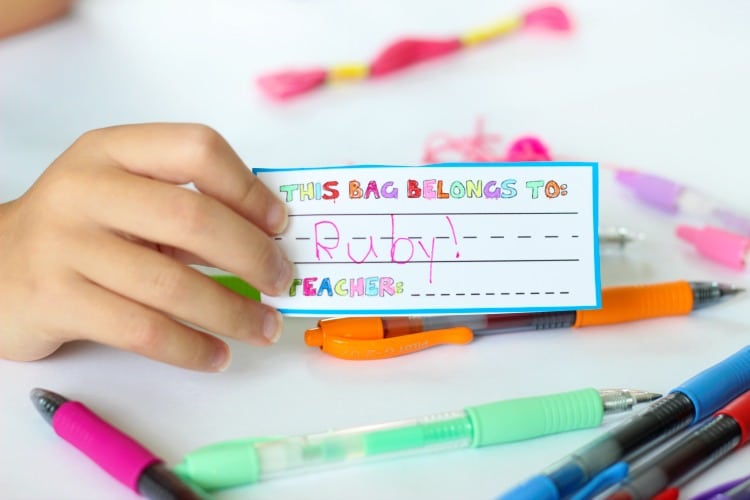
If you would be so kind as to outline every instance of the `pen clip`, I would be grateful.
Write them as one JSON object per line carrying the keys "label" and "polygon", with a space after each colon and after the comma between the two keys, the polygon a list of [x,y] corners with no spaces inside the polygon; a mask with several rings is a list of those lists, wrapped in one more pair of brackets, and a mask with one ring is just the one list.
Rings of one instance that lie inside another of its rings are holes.
{"label": "pen clip", "polygon": [[358,339],[327,335],[321,338],[317,346],[325,352],[341,359],[358,360],[384,359],[408,354],[426,349],[433,346],[447,344],[467,344],[473,340],[473,332],[466,326],[457,326],[450,328],[426,331],[393,337],[376,339]]}
{"label": "pen clip", "polygon": [[620,461],[608,467],[595,476],[582,488],[572,496],[570,500],[590,500],[596,495],[619,483],[628,477],[629,471],[629,466],[627,462]]}

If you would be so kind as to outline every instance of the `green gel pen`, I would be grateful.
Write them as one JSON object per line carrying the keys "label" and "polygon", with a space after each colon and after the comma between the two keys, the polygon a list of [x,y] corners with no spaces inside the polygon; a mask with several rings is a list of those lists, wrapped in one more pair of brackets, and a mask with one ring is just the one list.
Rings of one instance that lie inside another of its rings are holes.
{"label": "green gel pen", "polygon": [[285,474],[298,473],[373,459],[389,458],[422,452],[432,452],[458,448],[486,446],[528,439],[561,432],[600,426],[605,414],[628,411],[636,404],[656,400],[660,395],[643,391],[624,389],[597,390],[589,388],[570,392],[503,401],[469,407],[461,410],[394,422],[295,437],[242,439],[209,445],[187,454],[174,470],[179,475],[208,490],[227,488],[262,481]]}
{"label": "green gel pen", "polygon": [[257,301],[261,301],[260,292],[240,278],[232,275],[208,275],[214,280],[220,284],[239,294]]}

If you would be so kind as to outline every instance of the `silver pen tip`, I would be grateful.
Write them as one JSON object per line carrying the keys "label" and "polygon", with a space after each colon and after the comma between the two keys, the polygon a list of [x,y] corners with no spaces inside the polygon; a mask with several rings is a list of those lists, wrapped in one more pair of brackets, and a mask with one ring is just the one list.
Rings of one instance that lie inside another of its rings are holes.
{"label": "silver pen tip", "polygon": [[621,388],[615,389],[604,389],[599,391],[605,413],[616,413],[631,410],[634,406],[638,404],[650,402],[660,398],[661,394],[640,390]]}
{"label": "silver pen tip", "polygon": [[630,394],[634,397],[636,404],[649,402],[654,401],[662,397],[662,394],[645,391],[635,390],[629,390]]}
{"label": "silver pen tip", "polygon": [[734,285],[728,285],[730,286],[725,286],[721,288],[722,295],[736,295],[742,293],[743,293],[747,290],[745,288],[733,286]]}

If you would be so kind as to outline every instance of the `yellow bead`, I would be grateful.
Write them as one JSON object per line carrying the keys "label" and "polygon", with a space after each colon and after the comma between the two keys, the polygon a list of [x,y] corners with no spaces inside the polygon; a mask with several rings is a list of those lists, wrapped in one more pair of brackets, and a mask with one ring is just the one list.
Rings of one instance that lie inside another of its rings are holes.
{"label": "yellow bead", "polygon": [[341,64],[331,68],[328,73],[328,80],[334,82],[352,80],[358,80],[366,78],[368,76],[369,70],[368,66],[361,64]]}
{"label": "yellow bead", "polygon": [[463,35],[461,38],[463,45],[468,46],[476,45],[490,40],[509,33],[521,26],[522,20],[519,16],[514,18],[507,18],[490,25],[473,30]]}

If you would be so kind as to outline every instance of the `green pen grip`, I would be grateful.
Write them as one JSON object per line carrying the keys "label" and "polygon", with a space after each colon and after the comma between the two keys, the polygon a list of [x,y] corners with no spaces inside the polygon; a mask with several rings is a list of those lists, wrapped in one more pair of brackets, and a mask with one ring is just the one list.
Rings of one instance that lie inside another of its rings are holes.
{"label": "green pen grip", "polygon": [[280,439],[275,437],[263,437],[261,438],[240,439],[204,446],[186,455],[181,462],[173,467],[173,472],[183,479],[206,490],[214,490],[254,483],[260,480],[261,470],[254,444]]}
{"label": "green pen grip", "polygon": [[210,275],[210,277],[220,284],[240,295],[247,297],[256,301],[261,301],[260,292],[240,278],[232,275]]}
{"label": "green pen grip", "polygon": [[510,400],[465,408],[474,429],[472,447],[485,446],[523,440],[573,430],[597,427],[601,424],[604,414],[602,399],[598,391],[594,389],[584,389],[559,394]]}

